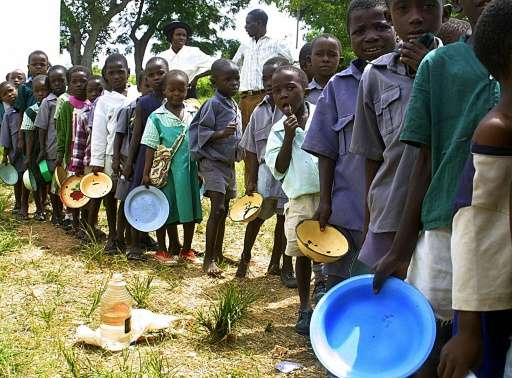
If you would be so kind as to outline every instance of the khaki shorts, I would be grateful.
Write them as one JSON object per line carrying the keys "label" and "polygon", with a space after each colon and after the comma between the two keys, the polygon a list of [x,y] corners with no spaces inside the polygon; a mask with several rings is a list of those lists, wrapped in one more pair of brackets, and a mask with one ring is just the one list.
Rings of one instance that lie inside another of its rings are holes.
{"label": "khaki shorts", "polygon": [[284,212],[285,216],[285,233],[287,240],[286,250],[285,253],[289,256],[303,256],[302,252],[299,249],[297,243],[296,231],[295,230],[297,225],[302,221],[306,219],[311,219],[314,215],[318,207],[320,199],[320,193],[316,193],[314,194],[307,194],[294,199],[289,199],[288,203],[285,206]]}

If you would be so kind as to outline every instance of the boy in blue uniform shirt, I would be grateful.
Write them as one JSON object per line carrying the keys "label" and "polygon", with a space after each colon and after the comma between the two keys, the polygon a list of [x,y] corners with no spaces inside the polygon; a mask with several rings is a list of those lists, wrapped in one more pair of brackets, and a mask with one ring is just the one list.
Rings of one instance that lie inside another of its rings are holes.
{"label": "boy in blue uniform shirt", "polygon": [[354,271],[357,255],[363,241],[365,181],[365,158],[347,151],[351,141],[358,88],[362,73],[367,61],[373,60],[384,54],[391,52],[395,47],[395,32],[386,20],[385,16],[386,6],[379,0],[353,0],[348,7],[347,21],[352,47],[357,57],[348,68],[334,76],[327,84],[317,103],[317,107],[308,133],[302,148],[319,157],[320,189],[320,202],[316,215],[322,228],[329,224],[341,229],[350,241],[350,252],[338,262],[326,265],[328,289],[350,276]]}
{"label": "boy in blue uniform shirt", "polygon": [[236,181],[235,162],[243,159],[243,151],[239,144],[242,134],[241,114],[237,104],[232,98],[238,91],[240,80],[239,69],[233,62],[223,59],[219,59],[212,64],[212,80],[216,88],[216,94],[204,104],[194,118],[190,126],[190,136],[189,141],[192,158],[199,161],[199,172],[203,179],[205,195],[210,198],[211,209],[207,224],[205,253],[203,269],[209,276],[220,276],[222,271],[217,264],[226,259],[222,253],[226,218],[230,200],[236,197]]}

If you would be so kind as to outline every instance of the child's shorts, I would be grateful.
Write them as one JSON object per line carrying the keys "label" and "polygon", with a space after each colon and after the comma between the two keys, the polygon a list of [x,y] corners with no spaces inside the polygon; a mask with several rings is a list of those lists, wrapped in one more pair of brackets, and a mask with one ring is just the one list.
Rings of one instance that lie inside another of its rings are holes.
{"label": "child's shorts", "polygon": [[258,217],[259,219],[264,220],[270,219],[274,214],[279,215],[284,215],[284,207],[288,199],[278,198],[264,198]]}
{"label": "child's shorts", "polygon": [[221,193],[225,195],[227,199],[231,199],[236,198],[237,194],[236,175],[235,167],[234,163],[231,164],[213,160],[205,159],[199,160],[199,172],[203,180],[203,184],[205,192],[205,196],[208,196],[208,192],[212,191]]}
{"label": "child's shorts", "polygon": [[302,252],[299,249],[297,243],[296,231],[295,230],[297,225],[302,221],[306,219],[311,219],[314,215],[318,207],[320,199],[320,193],[316,193],[314,194],[306,194],[294,199],[289,199],[288,203],[285,206],[284,212],[285,216],[285,233],[287,240],[286,250],[285,253],[289,256],[303,256]]}
{"label": "child's shorts", "polygon": [[407,274],[407,281],[418,289],[429,301],[433,308],[436,317],[441,320],[452,320],[453,316],[452,303],[452,273],[451,250],[451,230],[447,228],[441,228],[433,230],[429,230],[422,232],[416,246]]}

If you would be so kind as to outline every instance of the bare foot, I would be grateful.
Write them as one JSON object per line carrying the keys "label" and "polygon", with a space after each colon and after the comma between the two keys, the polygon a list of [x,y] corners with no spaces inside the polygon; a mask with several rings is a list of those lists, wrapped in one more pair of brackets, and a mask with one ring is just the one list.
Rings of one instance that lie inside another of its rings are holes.
{"label": "bare foot", "polygon": [[223,272],[217,265],[214,261],[212,261],[208,263],[205,260],[205,262],[203,265],[203,269],[209,276],[214,277],[221,277]]}

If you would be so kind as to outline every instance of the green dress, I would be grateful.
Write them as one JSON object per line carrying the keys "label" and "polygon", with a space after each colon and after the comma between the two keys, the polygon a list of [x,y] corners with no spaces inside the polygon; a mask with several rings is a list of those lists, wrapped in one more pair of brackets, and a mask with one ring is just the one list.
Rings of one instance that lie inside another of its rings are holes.
{"label": "green dress", "polygon": [[[202,212],[200,198],[200,189],[198,177],[198,170],[197,163],[191,159],[189,148],[189,137],[188,132],[173,157],[169,173],[167,185],[161,189],[168,200],[170,208],[170,212],[166,224],[184,223],[195,222],[199,223],[202,218]],[[185,106],[183,120],[181,120],[168,110],[163,105],[152,113],[148,119],[142,138],[141,143],[155,150],[160,145],[170,148],[181,133],[183,132],[184,128],[188,128],[196,110],[197,109]]]}

